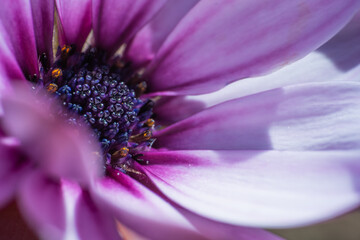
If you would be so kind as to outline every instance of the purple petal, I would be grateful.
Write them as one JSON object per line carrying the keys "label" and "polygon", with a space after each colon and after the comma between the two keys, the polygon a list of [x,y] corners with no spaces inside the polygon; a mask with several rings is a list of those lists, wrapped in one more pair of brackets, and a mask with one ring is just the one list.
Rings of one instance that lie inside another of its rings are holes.
{"label": "purple petal", "polygon": [[11,200],[14,195],[17,188],[18,184],[22,178],[26,171],[26,167],[27,165],[25,160],[24,162],[24,156],[20,155],[16,144],[16,140],[6,137],[0,137],[0,157],[1,155],[0,162],[0,207],[2,207]]}
{"label": "purple petal", "polygon": [[[2,68],[4,68],[0,63],[0,100],[3,93],[10,92],[12,88],[11,85],[10,81],[11,81],[6,75],[6,71]],[[0,101],[0,118],[3,116],[4,112],[3,107]],[[1,138],[4,133],[3,130],[0,125],[0,136]],[[0,52],[0,56],[1,58],[1,54]],[[1,52],[1,48],[0,50]]]}
{"label": "purple petal", "polygon": [[278,240],[283,239],[275,235],[263,230],[258,228],[254,228],[232,225],[221,222],[216,221],[206,218],[177,205],[176,204],[176,209],[183,214],[200,233],[207,239],[231,239],[251,240],[255,239],[268,240]]}
{"label": "purple petal", "polygon": [[360,103],[359,99],[360,89],[360,84],[353,82],[327,82],[297,85],[269,91],[233,100],[214,106],[173,125],[156,134],[157,139],[156,146],[172,149],[210,149],[229,150],[233,149],[260,150],[274,149],[283,150],[306,150],[345,149],[356,149],[360,147],[360,111]]}
{"label": "purple petal", "polygon": [[95,197],[99,205],[107,205],[110,210],[121,223],[146,237],[153,239],[241,239],[245,240],[256,239],[261,239],[278,240],[279,238],[263,230],[243,227],[235,226],[213,221],[194,214],[163,199],[158,196],[133,179],[122,173],[113,173],[113,176],[116,180],[108,178],[97,183],[93,189]]}
{"label": "purple petal", "polygon": [[108,51],[108,55],[114,53],[122,44],[126,42],[152,18],[164,4],[166,0],[155,0],[151,1],[143,0],[139,0],[135,1],[131,0],[124,0],[120,1],[116,0],[93,0],[93,25],[95,41],[96,46],[100,48]]}
{"label": "purple petal", "polygon": [[278,240],[279,238],[262,230],[235,226],[217,222],[199,216],[179,207],[170,204],[130,177],[121,173],[117,174],[112,176],[118,181],[109,178],[97,183],[94,189],[95,198],[97,198],[99,205],[107,205],[110,210],[121,223],[146,237],[153,239],[203,239],[207,237],[206,239],[261,239]]}
{"label": "purple petal", "polygon": [[19,194],[19,206],[25,218],[30,226],[44,239],[64,239],[65,227],[66,227],[65,220],[65,209],[61,187],[60,183],[45,177],[40,172],[34,172],[27,176],[21,187]]}
{"label": "purple petal", "polygon": [[67,209],[66,213],[67,225],[67,239],[94,239],[92,240],[100,239],[120,239],[120,237],[115,224],[115,221],[110,214],[96,206],[90,198],[88,193],[82,190],[79,185],[66,181],[62,181],[62,189],[64,197],[65,205]]}
{"label": "purple petal", "polygon": [[307,0],[300,2],[283,0],[275,2],[253,1],[240,1],[201,1],[185,16],[166,40],[148,69],[149,85],[151,91],[171,91],[181,94],[195,94],[204,93],[216,90],[233,81],[244,78],[259,75],[289,63],[304,56],[328,40],[348,22],[360,6],[360,2],[356,0],[347,0],[343,1],[335,0]]}
{"label": "purple petal", "polygon": [[[25,80],[25,78],[19,65],[10,47],[9,48],[10,41],[6,34],[0,34],[0,69],[1,85],[0,89],[4,89],[12,79],[19,80]],[[5,30],[1,24],[0,25],[0,33],[5,33]]]}
{"label": "purple petal", "polygon": [[335,217],[359,206],[360,202],[360,179],[356,176],[360,175],[359,151],[332,151],[302,152],[280,151],[174,151],[146,152],[144,158],[150,162],[144,168],[153,181],[161,191],[174,201],[189,210],[208,218],[232,224],[239,224],[247,226],[268,227],[290,227],[314,223]]}
{"label": "purple petal", "polygon": [[40,172],[33,172],[26,180],[22,186],[19,196],[19,201],[21,209],[26,219],[32,228],[44,239],[120,239],[116,229],[115,222],[111,215],[99,210],[93,203],[87,194],[81,190],[80,186],[68,181],[55,181],[45,177]]}
{"label": "purple petal", "polygon": [[155,111],[158,120],[168,125],[186,118],[204,109],[226,101],[272,89],[298,83],[305,82],[338,81],[360,81],[360,45],[358,44],[360,41],[360,14],[358,14],[346,27],[333,38],[317,50],[311,53],[298,61],[270,74],[260,77],[246,79],[232,83],[220,90],[209,94],[186,96],[164,97],[157,103]]}
{"label": "purple petal", "polygon": [[131,61],[137,65],[143,65],[151,61],[162,44],[165,40],[168,35],[174,28],[178,23],[188,12],[193,6],[199,2],[199,0],[183,0],[181,1],[167,1],[164,6],[152,20],[136,34],[135,38],[132,41],[126,52],[127,58],[131,59]]}
{"label": "purple petal", "polygon": [[49,103],[51,99],[39,97],[35,98],[33,94],[27,89],[17,89],[14,93],[3,96],[1,100],[4,110],[4,115],[2,119],[2,123],[7,134],[19,139],[22,148],[32,160],[33,164],[40,167],[49,174],[58,177],[62,176],[78,180],[83,182],[87,182],[97,175],[100,169],[97,153],[101,151],[89,141],[96,142],[90,138],[90,133],[78,126],[75,128],[66,123],[64,119],[58,117],[57,113],[53,112],[58,107]]}
{"label": "purple petal", "polygon": [[[207,105],[211,104],[212,97],[218,96],[218,92],[223,91],[226,87],[218,91],[208,94],[191,96],[165,96],[160,98],[156,103],[156,107],[154,108],[154,112],[156,115],[156,119],[160,124],[165,125],[170,125],[174,123],[182,120],[203,110],[207,108]],[[226,98],[229,95],[221,95],[222,98]],[[242,81],[235,82],[237,83],[247,81],[246,80]],[[211,97],[207,98],[207,96],[208,95]],[[233,85],[232,83],[228,86]]]}
{"label": "purple petal", "polygon": [[56,5],[58,12],[60,23],[59,40],[61,45],[67,44],[68,45],[75,44],[78,51],[81,51],[82,47],[88,36],[90,32],[92,26],[91,21],[91,0],[79,0],[75,1],[69,0],[56,0]]}
{"label": "purple petal", "polygon": [[10,44],[8,45],[16,58],[21,68],[25,75],[31,74],[37,74],[38,70],[36,48],[31,8],[30,1],[26,0],[4,0],[1,2],[0,15],[0,19],[2,26],[5,30],[0,32],[3,36],[8,38]]}
{"label": "purple petal", "polygon": [[108,206],[108,210],[112,212],[117,220],[129,228],[142,235],[151,239],[199,239],[199,235],[186,219],[169,204],[135,180],[122,173],[114,173],[114,177],[116,177],[117,181],[107,178],[97,183],[93,188],[93,196],[96,200],[99,206]]}
{"label": "purple petal", "polygon": [[[336,71],[325,73],[325,70],[322,74],[323,78],[329,78],[332,76],[334,77],[331,78],[343,81],[349,80],[350,81],[360,81],[360,47],[358,43],[360,40],[360,11],[347,26],[338,34],[326,44],[316,51],[321,54],[332,62],[335,68],[338,70]],[[343,74],[339,74],[341,71]]]}
{"label": "purple petal", "polygon": [[54,1],[32,0],[30,1],[32,8],[32,15],[36,42],[37,50],[38,55],[41,56],[41,54],[45,53],[48,60],[47,63],[49,64],[52,60],[53,54],[52,43],[54,19]]}

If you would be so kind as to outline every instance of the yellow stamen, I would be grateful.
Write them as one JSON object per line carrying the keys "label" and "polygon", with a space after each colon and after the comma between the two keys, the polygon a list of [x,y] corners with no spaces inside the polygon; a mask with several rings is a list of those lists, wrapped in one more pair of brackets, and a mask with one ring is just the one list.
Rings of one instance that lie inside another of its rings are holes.
{"label": "yellow stamen", "polygon": [[149,130],[144,131],[141,135],[142,136],[144,140],[149,140],[152,136],[152,132]]}
{"label": "yellow stamen", "polygon": [[140,142],[149,140],[152,136],[152,132],[149,130],[147,130],[142,133],[135,135],[134,135],[130,137],[130,141],[134,142],[138,142],[138,143]]}
{"label": "yellow stamen", "polygon": [[52,70],[52,77],[54,78],[58,78],[62,76],[62,70],[60,68],[56,68]]}
{"label": "yellow stamen", "polygon": [[66,54],[65,55],[69,54],[69,53],[71,49],[71,47],[67,45],[64,45],[61,49],[62,54]]}
{"label": "yellow stamen", "polygon": [[144,124],[145,126],[150,127],[151,127],[155,125],[155,120],[151,118],[149,118],[149,120],[148,118]]}
{"label": "yellow stamen", "polygon": [[116,151],[113,155],[114,157],[123,158],[127,156],[129,152],[129,148],[126,147],[122,147],[120,150]]}
{"label": "yellow stamen", "polygon": [[56,84],[52,83],[51,83],[47,86],[47,90],[52,93],[55,93],[57,91],[58,87]]}
{"label": "yellow stamen", "polygon": [[152,136],[152,132],[148,130],[144,132],[143,135],[144,137],[149,138]]}

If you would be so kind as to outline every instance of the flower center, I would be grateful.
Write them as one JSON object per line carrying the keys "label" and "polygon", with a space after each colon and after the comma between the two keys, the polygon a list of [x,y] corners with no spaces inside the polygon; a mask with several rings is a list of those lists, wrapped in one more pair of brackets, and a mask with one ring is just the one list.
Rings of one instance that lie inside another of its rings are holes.
{"label": "flower center", "polygon": [[[111,60],[107,60],[104,53],[91,48],[82,53],[77,53],[69,46],[63,46],[58,52],[54,63],[48,69],[42,68],[42,76],[37,82],[59,100],[65,108],[59,113],[65,116],[69,123],[76,126],[87,125],[93,129],[93,133],[100,143],[104,154],[105,164],[125,172],[132,168],[132,160],[139,160],[139,151],[150,147],[154,141],[151,137],[155,121],[151,119],[153,103],[150,99],[141,99],[140,95],[145,91],[146,85],[139,74],[134,71],[129,63],[125,63],[119,56]],[[78,114],[82,118],[75,118],[68,112]]]}

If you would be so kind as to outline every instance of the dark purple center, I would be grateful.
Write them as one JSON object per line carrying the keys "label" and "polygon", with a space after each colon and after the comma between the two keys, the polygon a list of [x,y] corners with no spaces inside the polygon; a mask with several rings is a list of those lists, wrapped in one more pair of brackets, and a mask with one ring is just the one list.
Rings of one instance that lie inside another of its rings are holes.
{"label": "dark purple center", "polygon": [[[154,120],[151,119],[153,104],[151,100],[139,98],[147,86],[138,73],[134,71],[129,63],[125,63],[119,56],[111,60],[106,59],[104,53],[91,48],[82,53],[78,53],[68,46],[59,48],[55,62],[47,69],[42,68],[42,76],[37,80],[39,84],[58,99],[64,107],[58,112],[67,119],[70,124],[77,126],[86,124],[93,129],[93,133],[100,143],[103,150],[106,165],[111,166],[124,172],[132,166],[124,166],[131,164],[131,160],[138,159],[139,151],[151,146],[154,140],[151,136],[151,132],[154,126]],[[80,118],[73,117],[74,113],[78,114]]]}

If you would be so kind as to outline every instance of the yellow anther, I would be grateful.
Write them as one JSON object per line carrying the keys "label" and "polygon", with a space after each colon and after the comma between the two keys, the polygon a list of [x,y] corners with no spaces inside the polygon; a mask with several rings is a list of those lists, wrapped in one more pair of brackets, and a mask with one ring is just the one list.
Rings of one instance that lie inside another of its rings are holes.
{"label": "yellow anther", "polygon": [[69,54],[69,53],[71,49],[71,47],[67,45],[64,45],[61,49],[62,54],[66,54],[65,55]]}
{"label": "yellow anther", "polygon": [[62,76],[62,70],[60,68],[56,68],[52,70],[52,78],[58,78]]}
{"label": "yellow anther", "polygon": [[136,135],[134,135],[130,137],[130,141],[139,143],[145,141],[149,140],[152,136],[152,132],[149,130],[147,130],[143,132]]}
{"label": "yellow anther", "polygon": [[120,150],[120,156],[123,157],[127,156],[129,152],[129,148],[125,147],[122,147]]}
{"label": "yellow anther", "polygon": [[113,157],[119,158],[123,158],[127,156],[129,152],[129,148],[125,147],[122,147],[122,148],[114,153],[113,152]]}
{"label": "yellow anther", "polygon": [[150,127],[151,127],[155,125],[155,120],[151,118],[149,118],[149,120],[148,118],[144,124],[145,126]]}
{"label": "yellow anther", "polygon": [[52,83],[51,83],[47,86],[47,90],[52,93],[55,93],[57,91],[58,87],[56,84]]}
{"label": "yellow anther", "polygon": [[144,131],[142,135],[145,139],[145,140],[149,140],[152,136],[152,132],[149,130],[145,130],[147,131]]}

